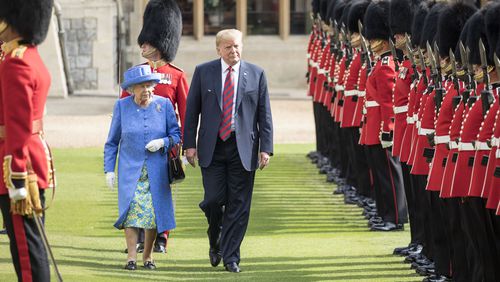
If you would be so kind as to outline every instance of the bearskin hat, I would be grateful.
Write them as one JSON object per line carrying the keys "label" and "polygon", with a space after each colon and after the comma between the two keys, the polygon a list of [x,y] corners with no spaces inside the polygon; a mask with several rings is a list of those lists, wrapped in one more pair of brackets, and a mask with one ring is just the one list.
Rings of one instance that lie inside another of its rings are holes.
{"label": "bearskin hat", "polygon": [[341,20],[342,24],[347,28],[348,23],[348,19],[349,11],[352,6],[352,2],[350,1],[348,2],[347,2],[344,8],[342,13]]}
{"label": "bearskin hat", "polygon": [[320,1],[318,0],[312,0],[311,3],[312,11],[315,18],[319,12]]}
{"label": "bearskin hat", "polygon": [[436,2],[430,9],[425,19],[425,22],[422,29],[422,32],[419,45],[421,49],[425,49],[428,41],[432,46],[435,40],[436,40],[436,36],[439,18],[441,11],[448,5],[444,2]]}
{"label": "bearskin hat", "polygon": [[485,14],[489,5],[487,5],[475,13],[469,18],[468,23],[468,28],[466,44],[465,46],[469,48],[470,52],[469,60],[470,64],[474,64],[481,65],[480,55],[479,48],[479,40],[481,39],[484,45],[487,55],[487,60],[489,65],[493,65],[492,55],[489,51],[489,44],[486,32]]}
{"label": "bearskin hat", "polygon": [[392,34],[404,34],[406,33],[411,34],[412,21],[416,7],[420,4],[421,0],[390,0],[390,25]]}
{"label": "bearskin hat", "polygon": [[430,9],[430,5],[432,5],[436,2],[422,2],[417,7],[412,20],[411,37],[412,44],[416,47],[419,45],[422,36],[423,30],[422,28],[425,22],[426,17],[428,14]]}
{"label": "bearskin hat", "polygon": [[320,4],[319,8],[320,8],[319,12],[322,20],[326,22],[327,15],[329,2],[331,2],[328,0],[320,0]]}
{"label": "bearskin hat", "polygon": [[476,7],[470,4],[462,2],[456,2],[444,8],[441,13],[438,20],[437,38],[437,42],[440,52],[440,56],[444,57],[448,57],[450,49],[454,50],[458,42],[460,34],[467,20],[477,11]]}
{"label": "bearskin hat", "polygon": [[500,22],[497,20],[500,16],[500,3],[497,3],[491,6],[490,6],[485,15],[486,31],[487,36],[490,47],[490,53],[492,57],[494,53],[498,56],[500,56]]}
{"label": "bearskin hat", "polygon": [[365,36],[368,40],[375,39],[380,39],[387,40],[391,37],[391,33],[389,25],[389,7],[390,5],[388,1],[376,1],[369,4],[366,11],[364,18],[364,32]]}
{"label": "bearskin hat", "polygon": [[182,18],[180,9],[175,0],[150,0],[145,9],[143,17],[143,26],[137,40],[140,47],[143,43],[148,43],[159,50],[163,59],[169,62],[173,61],[177,52],[182,32]]}
{"label": "bearskin hat", "polygon": [[342,23],[342,15],[344,10],[346,6],[346,1],[344,0],[337,0],[332,13],[333,19],[334,21],[335,19],[337,23],[340,24]]}
{"label": "bearskin hat", "polygon": [[349,8],[348,23],[347,27],[352,33],[356,32],[359,33],[363,31],[359,31],[358,21],[361,21],[363,23],[365,13],[367,8],[370,3],[370,0],[357,0],[352,3],[350,10]]}
{"label": "bearskin hat", "polygon": [[26,44],[37,45],[41,43],[45,40],[48,30],[51,18],[53,6],[53,0],[24,0],[20,1],[4,0],[0,0],[0,20],[4,21],[18,33],[22,38],[21,43]]}
{"label": "bearskin hat", "polygon": [[327,20],[329,24],[330,20],[333,22],[334,20],[335,19],[333,14],[335,6],[337,2],[342,0],[330,0],[327,7]]}

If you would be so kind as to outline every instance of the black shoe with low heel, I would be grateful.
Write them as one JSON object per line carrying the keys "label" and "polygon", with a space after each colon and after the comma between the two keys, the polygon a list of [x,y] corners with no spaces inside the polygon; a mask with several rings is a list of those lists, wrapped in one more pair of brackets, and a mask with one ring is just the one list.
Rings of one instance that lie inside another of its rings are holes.
{"label": "black shoe with low heel", "polygon": [[135,261],[128,261],[124,268],[124,269],[129,270],[135,270],[137,269],[137,265]]}
{"label": "black shoe with low heel", "polygon": [[143,266],[145,269],[152,270],[156,269],[156,266],[154,262],[152,261],[146,261],[145,263],[144,261],[144,266]]}

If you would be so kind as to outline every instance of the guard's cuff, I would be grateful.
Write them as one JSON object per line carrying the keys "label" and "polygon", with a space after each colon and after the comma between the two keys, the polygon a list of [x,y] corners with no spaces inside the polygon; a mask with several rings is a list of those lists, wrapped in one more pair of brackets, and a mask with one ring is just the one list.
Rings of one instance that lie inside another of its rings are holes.
{"label": "guard's cuff", "polygon": [[7,155],[4,157],[3,166],[3,179],[5,186],[9,189],[15,189],[19,188],[26,187],[25,183],[28,176],[28,172],[13,172],[11,168],[12,160],[12,155]]}

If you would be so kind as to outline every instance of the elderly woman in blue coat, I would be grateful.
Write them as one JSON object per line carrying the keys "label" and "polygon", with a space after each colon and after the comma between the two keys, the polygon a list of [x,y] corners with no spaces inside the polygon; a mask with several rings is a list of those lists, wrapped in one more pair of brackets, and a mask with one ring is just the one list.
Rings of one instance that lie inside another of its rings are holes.
{"label": "elderly woman in blue coat", "polygon": [[172,104],[168,99],[152,94],[154,87],[160,80],[159,74],[151,73],[151,68],[147,65],[139,65],[131,68],[124,73],[125,81],[120,85],[132,95],[115,103],[110,129],[104,151],[104,169],[108,187],[113,188],[115,180],[115,168],[118,155],[118,198],[119,216],[114,226],[119,229],[124,229],[128,252],[128,256],[125,269],[132,270],[137,269],[136,256],[136,245],[138,234],[138,228],[146,229],[143,257],[143,264],[146,269],[156,269],[152,255],[152,249],[157,232],[174,229],[176,225],[174,215],[171,190],[169,185],[168,174],[167,150],[180,141],[180,132]]}

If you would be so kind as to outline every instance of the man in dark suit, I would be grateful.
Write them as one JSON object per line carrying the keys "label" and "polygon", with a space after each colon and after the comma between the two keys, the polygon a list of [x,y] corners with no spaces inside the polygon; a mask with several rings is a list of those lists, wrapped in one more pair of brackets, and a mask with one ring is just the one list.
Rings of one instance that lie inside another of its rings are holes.
{"label": "man in dark suit", "polygon": [[[240,59],[242,48],[242,33],[236,29],[221,30],[216,37],[216,51],[221,58],[197,66],[193,76],[188,96],[184,130],[184,147],[188,161],[194,168],[197,157],[201,168],[205,194],[200,206],[207,218],[209,226],[207,231],[210,245],[209,255],[212,266],[217,266],[222,258],[228,272],[240,272],[240,246],[246,231],[248,224],[255,171],[259,165],[260,170],[267,166],[273,151],[273,139],[272,118],[266,79],[263,69]],[[201,114],[198,142],[196,144],[197,130]]]}

